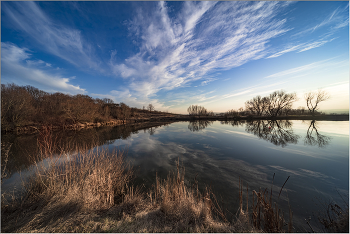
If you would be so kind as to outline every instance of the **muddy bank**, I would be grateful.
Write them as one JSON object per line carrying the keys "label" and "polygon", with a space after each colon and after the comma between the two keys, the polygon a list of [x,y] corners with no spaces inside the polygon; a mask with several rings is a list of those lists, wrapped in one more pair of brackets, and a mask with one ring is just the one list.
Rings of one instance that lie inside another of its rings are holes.
{"label": "muddy bank", "polygon": [[139,123],[152,123],[154,124],[159,122],[163,123],[166,122],[173,121],[176,119],[169,117],[165,118],[148,118],[136,119],[118,120],[114,120],[103,122],[96,122],[98,123],[88,122],[79,123],[68,125],[40,125],[36,124],[16,127],[16,128],[9,130],[6,131],[2,130],[2,134],[7,134],[7,133],[19,135],[24,134],[33,134],[37,133],[42,130],[49,128],[53,130],[53,131],[60,130],[76,130],[92,128],[96,128],[106,126],[114,126],[127,125],[131,125]]}
{"label": "muddy bank", "polygon": [[78,123],[70,125],[29,125],[17,127],[11,130],[6,131],[2,131],[3,134],[9,133],[20,134],[32,134],[49,127],[53,130],[77,130],[85,128],[91,128],[105,126],[114,126],[139,123],[150,122],[159,122],[161,123],[168,122],[185,121],[202,120],[218,121],[233,120],[237,121],[244,120],[250,121],[255,120],[308,120],[331,121],[349,121],[349,115],[324,115],[312,116],[308,115],[294,116],[279,116],[275,117],[265,116],[201,116],[179,115],[172,116],[153,116],[146,118],[134,118],[123,120],[114,120],[103,122],[96,122],[98,123],[88,122]]}

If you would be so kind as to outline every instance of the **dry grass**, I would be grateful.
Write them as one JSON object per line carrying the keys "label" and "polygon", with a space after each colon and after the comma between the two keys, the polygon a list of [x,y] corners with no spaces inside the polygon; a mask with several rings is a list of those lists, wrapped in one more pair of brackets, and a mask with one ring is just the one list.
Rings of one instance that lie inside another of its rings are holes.
{"label": "dry grass", "polygon": [[[185,169],[177,164],[177,171],[169,173],[168,177],[164,181],[157,177],[153,189],[144,196],[138,192],[133,192],[133,197],[129,199],[129,195],[125,196],[128,202],[115,207],[110,210],[111,218],[101,224],[104,231],[113,232],[145,232],[149,233],[154,232],[198,232],[202,233],[213,232],[257,232],[257,230],[242,218],[233,225],[227,222],[215,218],[214,213],[220,213],[218,207],[214,205],[215,198],[208,188],[203,195],[201,194],[196,186],[190,186],[185,184]],[[120,219],[114,218],[119,215]]]}
{"label": "dry grass", "polygon": [[[217,232],[230,232],[228,233],[236,232],[240,233],[245,232],[261,232],[252,225],[251,225],[246,215],[241,214],[235,222],[228,222],[217,204],[214,194],[207,187],[203,194],[199,192],[196,181],[192,186],[187,184],[185,180],[185,168],[180,166],[178,161],[176,172],[170,172],[166,179],[162,180],[157,177],[153,189],[144,196],[140,193],[134,192],[133,199],[129,199],[128,206],[124,203],[119,206],[113,207],[109,212],[113,218],[109,218],[102,223],[102,230],[110,232],[145,232],[149,233],[154,232],[196,232],[200,233]],[[114,219],[119,215],[121,219]]]}
{"label": "dry grass", "polygon": [[7,166],[9,154],[10,149],[12,144],[8,143],[6,144],[2,142],[1,143],[1,184],[4,182],[2,181],[8,177],[7,168],[6,168]]}
{"label": "dry grass", "polygon": [[[248,223],[251,223],[257,230],[261,230],[265,232],[279,232],[277,233],[286,232],[293,232],[293,226],[292,221],[293,213],[289,207],[289,219],[288,223],[285,219],[284,214],[278,207],[277,203],[272,201],[272,186],[269,193],[268,189],[263,190],[259,189],[259,192],[252,190],[252,205],[249,209],[248,193],[249,195],[248,186],[247,184],[246,191],[246,196],[244,201],[243,190],[243,182],[240,178],[239,185],[240,212],[239,216],[244,216]],[[287,179],[281,188],[279,196],[283,188],[289,177]],[[245,201],[246,203],[246,210],[243,209]],[[249,222],[249,217],[252,219]]]}
{"label": "dry grass", "polygon": [[212,200],[212,194],[208,188],[203,195],[199,192],[198,187],[194,186],[187,186],[185,183],[185,171],[184,167],[180,167],[179,162],[177,162],[177,171],[169,173],[168,178],[162,181],[157,177],[153,191],[149,192],[148,195],[153,205],[157,207],[158,211],[158,215],[163,215],[163,222],[167,223],[168,229],[167,231],[174,232],[203,232],[214,231],[214,230],[223,232],[232,231],[232,230],[227,223],[219,222],[213,218],[213,211],[218,210]]}
{"label": "dry grass", "polygon": [[[322,212],[318,218],[318,219],[322,225],[326,232],[333,233],[337,232],[338,233],[349,233],[349,207],[348,202],[346,202],[341,194],[339,192],[339,195],[343,201],[344,204],[341,206],[333,202],[329,202],[328,204],[320,204],[324,207],[323,214]],[[310,228],[312,228],[311,225]]]}

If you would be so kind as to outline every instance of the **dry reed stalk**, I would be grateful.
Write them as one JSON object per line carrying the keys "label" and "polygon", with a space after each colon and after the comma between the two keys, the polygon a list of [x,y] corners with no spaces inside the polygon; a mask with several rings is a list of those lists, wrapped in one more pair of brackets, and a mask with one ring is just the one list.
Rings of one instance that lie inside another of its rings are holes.
{"label": "dry reed stalk", "polygon": [[[318,218],[319,221],[327,232],[336,232],[349,233],[349,207],[348,203],[344,200],[342,194],[341,196],[338,191],[339,196],[340,196],[344,203],[341,208],[339,204],[337,204],[333,202],[329,202],[324,204],[323,205],[324,210],[323,211]],[[307,222],[311,229],[312,229],[311,225],[309,223],[310,220]]]}
{"label": "dry reed stalk", "polygon": [[211,213],[214,206],[211,197],[211,192],[207,188],[203,196],[200,194],[197,188],[186,186],[185,181],[185,171],[183,166],[180,166],[179,159],[176,164],[176,173],[169,173],[166,179],[161,181],[156,174],[156,181],[154,191],[149,193],[148,195],[154,203],[159,205],[161,211],[165,213],[167,217],[181,223],[202,223],[212,219]]}
{"label": "dry reed stalk", "polygon": [[10,149],[12,145],[11,143],[5,144],[2,141],[1,144],[1,184],[2,184],[4,179],[6,179],[8,175],[6,171],[8,170],[6,168],[7,166],[9,154]]}
{"label": "dry reed stalk", "polygon": [[[252,190],[251,222],[254,227],[262,230],[266,232],[282,232],[285,222],[284,214],[278,207],[277,203],[272,204],[272,186],[271,188],[270,195],[267,189],[263,190],[259,189],[259,192]],[[249,213],[248,208],[243,213],[243,182],[239,177],[239,188],[240,210],[240,215],[249,217]],[[287,231],[292,232],[292,212],[289,206],[289,219]],[[248,207],[248,185],[247,188],[247,192],[246,196],[247,202],[247,207]],[[280,193],[289,178],[289,176],[281,188]]]}

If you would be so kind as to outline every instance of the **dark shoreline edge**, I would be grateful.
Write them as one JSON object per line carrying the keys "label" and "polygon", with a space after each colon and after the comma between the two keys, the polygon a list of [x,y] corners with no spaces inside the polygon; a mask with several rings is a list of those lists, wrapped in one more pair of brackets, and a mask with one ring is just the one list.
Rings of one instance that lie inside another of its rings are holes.
{"label": "dark shoreline edge", "polygon": [[106,122],[88,123],[90,122],[79,123],[72,125],[58,126],[60,125],[29,125],[18,127],[14,129],[7,131],[1,130],[1,134],[15,134],[19,135],[24,134],[33,134],[43,129],[48,127],[54,130],[78,130],[86,128],[90,128],[106,126],[116,126],[133,124],[137,123],[156,122],[168,122],[170,123],[184,121],[197,121],[201,120],[214,121],[239,121],[243,120],[247,121],[262,120],[307,120],[330,121],[349,121],[349,115],[343,114],[345,115],[321,115],[313,116],[309,115],[297,116],[279,116],[275,117],[265,116],[235,116],[231,117],[221,116],[194,116],[184,115],[168,116],[164,116],[145,118],[134,119],[120,120],[114,120]]}

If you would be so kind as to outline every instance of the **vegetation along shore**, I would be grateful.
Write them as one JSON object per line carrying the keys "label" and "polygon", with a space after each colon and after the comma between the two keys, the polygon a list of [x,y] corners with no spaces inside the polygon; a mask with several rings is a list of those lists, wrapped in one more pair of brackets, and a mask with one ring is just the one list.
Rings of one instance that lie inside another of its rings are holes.
{"label": "vegetation along shore", "polygon": [[258,96],[246,102],[244,107],[234,110],[232,109],[223,113],[214,113],[201,106],[193,105],[188,108],[188,115],[156,111],[152,103],[141,109],[128,106],[124,103],[115,104],[113,100],[107,98],[101,99],[79,94],[74,96],[61,93],[48,93],[31,86],[20,86],[13,84],[1,84],[1,129],[2,133],[10,132],[19,134],[26,133],[34,133],[49,126],[53,129],[62,129],[75,130],[83,128],[98,127],[107,125],[111,126],[150,121],[186,121],[196,119],[219,120],[224,120],[228,119],[239,120],[276,119],[301,120],[322,120],[339,121],[349,120],[349,114],[331,114],[327,115],[321,112],[317,111],[319,103],[328,99],[327,93],[321,90],[316,93],[309,93],[305,94],[305,99],[308,109],[301,107],[297,109],[291,109],[292,105],[297,99],[295,94],[288,94],[283,91],[276,91],[265,97]]}

